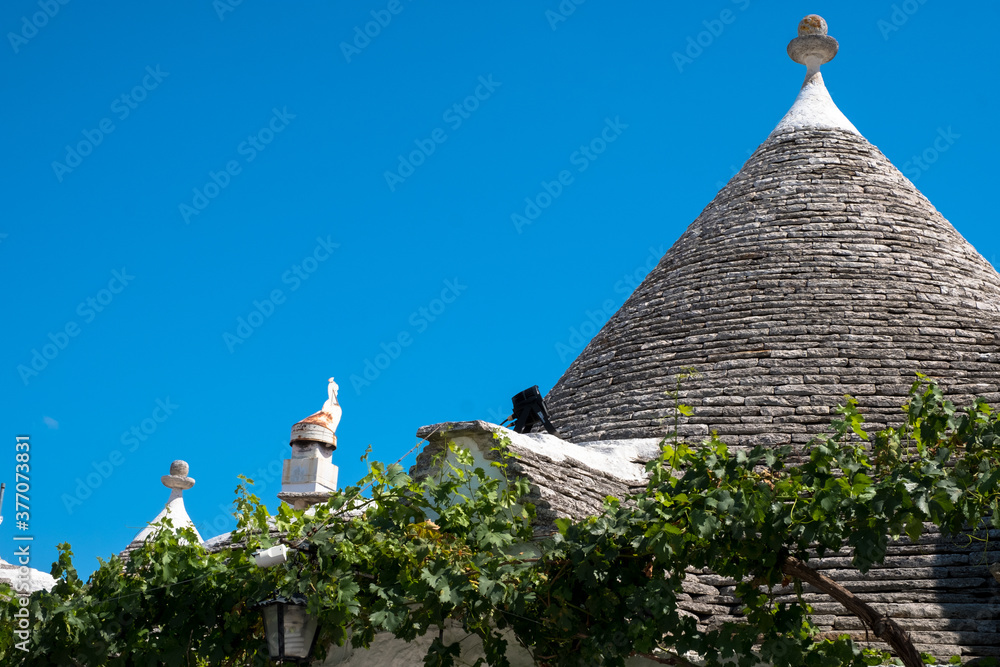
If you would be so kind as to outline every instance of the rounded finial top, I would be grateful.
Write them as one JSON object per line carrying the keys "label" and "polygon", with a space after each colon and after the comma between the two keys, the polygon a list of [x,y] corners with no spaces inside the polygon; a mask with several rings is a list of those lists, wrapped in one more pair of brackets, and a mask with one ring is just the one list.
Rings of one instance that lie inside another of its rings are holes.
{"label": "rounded finial top", "polygon": [[837,40],[828,35],[828,27],[826,21],[816,14],[807,16],[800,21],[798,28],[798,36],[788,44],[787,51],[793,61],[805,65],[809,68],[808,81],[819,69],[820,65],[827,63],[836,56],[839,46]]}
{"label": "rounded finial top", "polygon": [[826,21],[820,15],[812,14],[803,18],[798,25],[798,36],[815,35],[828,35],[828,26]]}
{"label": "rounded finial top", "polygon": [[189,465],[184,460],[174,460],[170,466],[170,474],[161,477],[161,482],[168,488],[179,490],[184,490],[189,489],[195,485],[195,479],[188,477]]}

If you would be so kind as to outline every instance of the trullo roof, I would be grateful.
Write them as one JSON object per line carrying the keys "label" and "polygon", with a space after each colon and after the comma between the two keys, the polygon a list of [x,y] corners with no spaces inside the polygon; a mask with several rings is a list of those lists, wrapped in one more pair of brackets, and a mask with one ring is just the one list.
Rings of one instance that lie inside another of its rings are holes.
{"label": "trullo roof", "polygon": [[894,165],[858,132],[831,99],[818,68],[836,53],[836,41],[824,35],[809,36],[791,58],[808,66],[807,78],[792,108],[731,181],[715,197],[572,364],[545,399],[559,434],[573,442],[661,436],[668,426],[662,421],[672,403],[664,394],[686,366],[702,374],[683,383],[682,400],[696,409],[686,426],[688,436],[706,436],[712,429],[731,444],[802,444],[829,423],[829,411],[851,393],[869,420],[879,424],[897,413],[917,370],[936,378],[957,401],[979,394],[995,405],[1000,400],[1000,276]]}

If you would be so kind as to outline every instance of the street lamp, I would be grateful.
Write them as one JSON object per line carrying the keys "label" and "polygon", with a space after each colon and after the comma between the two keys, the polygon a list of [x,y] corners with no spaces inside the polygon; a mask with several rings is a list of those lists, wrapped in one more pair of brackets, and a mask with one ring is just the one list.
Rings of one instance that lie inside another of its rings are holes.
{"label": "street lamp", "polygon": [[262,602],[258,605],[262,612],[270,659],[281,662],[294,662],[305,663],[310,661],[317,636],[317,620],[306,612],[306,599],[300,595],[294,595],[289,599],[281,596]]}

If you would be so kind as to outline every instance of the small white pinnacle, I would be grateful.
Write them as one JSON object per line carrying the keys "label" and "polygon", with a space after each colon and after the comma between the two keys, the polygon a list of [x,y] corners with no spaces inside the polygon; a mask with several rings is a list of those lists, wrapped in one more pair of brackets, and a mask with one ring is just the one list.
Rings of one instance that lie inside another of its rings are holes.
{"label": "small white pinnacle", "polygon": [[189,489],[195,485],[195,480],[187,475],[189,471],[189,465],[184,460],[177,460],[171,463],[169,475],[165,475],[160,478],[164,486],[181,491]]}
{"label": "small white pinnacle", "polygon": [[827,34],[828,28],[826,21],[818,15],[808,15],[798,25],[798,36],[788,44],[787,51],[792,60],[807,67],[806,77],[796,100],[792,107],[774,130],[771,135],[801,129],[838,129],[860,135],[858,131],[834,103],[824,83],[819,67],[834,58],[840,48],[837,40]]}
{"label": "small white pinnacle", "polygon": [[806,65],[808,69],[804,85],[808,83],[812,76],[818,73],[821,65],[827,63],[835,57],[839,49],[839,45],[836,39],[828,35],[828,27],[826,21],[818,15],[809,15],[802,19],[798,27],[798,37],[794,38],[787,46],[787,52],[791,59],[800,64]]}
{"label": "small white pinnacle", "polygon": [[331,449],[336,449],[336,437],[335,432],[339,424],[342,414],[342,410],[337,398],[339,387],[332,377],[328,381],[328,397],[321,410],[296,423],[292,428],[291,441],[293,445],[298,442],[305,443],[319,443]]}

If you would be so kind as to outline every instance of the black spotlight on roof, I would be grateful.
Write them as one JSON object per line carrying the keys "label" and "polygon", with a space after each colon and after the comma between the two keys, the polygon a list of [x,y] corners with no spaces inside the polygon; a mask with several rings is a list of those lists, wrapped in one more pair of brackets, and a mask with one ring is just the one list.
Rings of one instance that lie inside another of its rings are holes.
{"label": "black spotlight on roof", "polygon": [[512,397],[513,410],[512,416],[515,420],[512,429],[518,433],[528,433],[536,424],[541,424],[549,434],[559,435],[549,419],[548,413],[541,394],[537,385],[536,385],[519,393]]}

